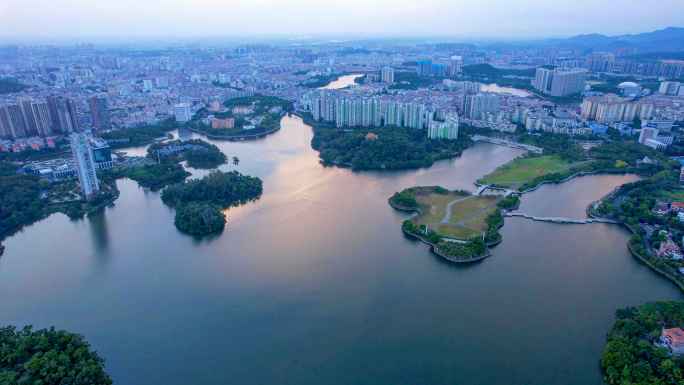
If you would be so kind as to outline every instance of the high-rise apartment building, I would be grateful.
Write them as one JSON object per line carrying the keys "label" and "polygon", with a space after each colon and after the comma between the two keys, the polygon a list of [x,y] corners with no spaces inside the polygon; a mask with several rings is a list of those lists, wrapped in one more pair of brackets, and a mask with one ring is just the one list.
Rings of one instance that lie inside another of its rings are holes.
{"label": "high-rise apartment building", "polygon": [[381,81],[384,83],[394,83],[394,69],[389,67],[384,67],[383,69],[382,67],[381,77]]}
{"label": "high-rise apartment building", "polygon": [[551,87],[551,83],[553,76],[553,71],[545,68],[537,67],[534,84],[534,89],[544,93],[548,93]]}
{"label": "high-rise apartment building", "polygon": [[584,92],[586,75],[586,70],[579,68],[556,68],[553,70],[542,68],[537,68],[534,83],[534,88],[539,91],[550,94],[552,96],[561,97],[577,93]]}
{"label": "high-rise apartment building", "polygon": [[470,119],[479,120],[484,120],[485,116],[485,113],[497,113],[499,106],[499,99],[497,94],[493,93],[482,93],[474,95],[467,95],[464,99],[463,114]]}
{"label": "high-rise apartment building", "polygon": [[20,106],[17,104],[9,104],[4,106],[0,106],[0,124],[1,136],[6,139],[11,139],[27,137],[28,133],[26,125]]}
{"label": "high-rise apartment building", "polygon": [[431,75],[432,67],[432,63],[429,59],[424,61],[419,61],[418,64],[417,71],[417,75],[422,76],[429,76]]}
{"label": "high-rise apartment building", "polygon": [[401,127],[403,123],[403,107],[402,103],[398,102],[387,102],[385,110],[384,123],[387,127],[387,125],[397,126]]}
{"label": "high-rise apartment building", "polygon": [[179,103],[181,104],[176,104],[174,107],[174,115],[176,119],[177,122],[183,123],[187,122],[191,120],[192,116],[191,117],[190,107],[188,103]]}
{"label": "high-rise apartment building", "polygon": [[428,138],[433,139],[439,138],[452,140],[458,138],[459,120],[458,115],[448,114],[444,122],[433,121],[429,123],[428,130]]}
{"label": "high-rise apartment building", "polygon": [[658,93],[665,95],[684,95],[684,87],[681,83],[677,82],[667,81],[663,81],[665,82],[661,82]]}
{"label": "high-rise apartment building", "polygon": [[48,109],[47,103],[38,101],[31,103],[31,107],[37,130],[37,134],[41,136],[48,136],[52,135],[53,128]]}
{"label": "high-rise apartment building", "polygon": [[110,116],[107,103],[107,98],[102,95],[95,95],[88,99],[89,104],[93,121],[93,126],[99,129],[110,129],[111,125]]}
{"label": "high-rise apartment building", "polygon": [[408,103],[404,105],[403,113],[404,111],[404,126],[417,129],[423,129],[424,125],[425,105],[421,104],[412,103]]}
{"label": "high-rise apartment building", "polygon": [[90,141],[86,134],[82,132],[74,132],[70,134],[71,148],[78,177],[80,186],[84,197],[89,201],[93,199],[100,192],[99,183],[96,172],[97,167],[95,160],[95,156],[93,149],[90,145]]}
{"label": "high-rise apartment building", "polygon": [[80,131],[80,124],[78,120],[76,108],[74,101],[68,98],[48,96],[47,95],[46,100],[49,114],[52,121],[53,130],[65,133]]}
{"label": "high-rise apartment building", "polygon": [[619,97],[613,94],[584,98],[581,114],[584,119],[607,123],[614,122],[632,122],[636,116],[643,120],[651,119],[654,108],[654,104],[639,101],[634,103],[630,98]]}
{"label": "high-rise apartment building", "polygon": [[550,94],[552,96],[561,97],[573,94],[581,93],[585,88],[586,73],[587,71],[583,69],[560,69],[556,68],[554,72]]}
{"label": "high-rise apartment building", "polygon": [[29,136],[33,136],[38,134],[38,130],[32,108],[31,104],[33,104],[31,100],[24,99],[19,101],[18,104],[22,113],[28,137]]}

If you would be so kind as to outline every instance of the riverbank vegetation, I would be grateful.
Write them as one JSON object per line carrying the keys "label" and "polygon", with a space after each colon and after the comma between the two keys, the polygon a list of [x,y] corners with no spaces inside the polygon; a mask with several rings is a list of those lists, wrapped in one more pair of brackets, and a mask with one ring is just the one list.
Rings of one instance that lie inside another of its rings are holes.
{"label": "riverbank vegetation", "polygon": [[258,178],[243,175],[236,171],[226,172],[215,170],[201,179],[192,180],[170,186],[162,192],[161,198],[164,203],[177,209],[174,223],[179,230],[192,234],[203,235],[222,230],[225,224],[225,218],[219,206],[226,207],[245,203],[258,198],[263,192],[263,182]]}
{"label": "riverbank vegetation", "polygon": [[[314,127],[314,136],[311,143],[313,149],[319,151],[319,155],[322,160],[338,164],[345,164],[357,169],[395,169],[429,167],[437,160],[451,158],[462,154],[463,149],[471,147],[474,141],[464,134],[455,140],[435,139],[428,139],[426,131],[402,127],[387,126],[383,127],[347,127],[340,129],[326,125],[319,124]],[[366,134],[371,133],[378,135],[377,139],[366,139]]]}
{"label": "riverbank vegetation", "polygon": [[0,239],[19,229],[52,213],[61,212],[72,218],[79,218],[101,208],[117,199],[119,194],[113,174],[107,171],[101,171],[97,174],[100,181],[100,194],[89,202],[82,196],[80,188],[75,178],[67,179],[51,183],[46,179],[40,179],[38,175],[32,173],[27,175],[19,171],[19,167],[5,162],[0,162]]}
{"label": "riverbank vegetation", "polygon": [[116,177],[126,177],[136,181],[143,187],[148,187],[152,189],[159,189],[168,185],[181,182],[191,175],[181,165],[168,162],[162,163],[154,163],[145,165],[141,167],[119,168],[112,170]]}
{"label": "riverbank vegetation", "polygon": [[653,344],[659,337],[663,328],[684,328],[684,302],[667,301],[669,302],[650,302],[640,306],[616,310],[615,319],[608,332],[608,341],[603,355],[600,362],[608,381],[612,384],[681,384],[684,380],[684,357],[669,355],[667,348],[657,347]]}
{"label": "riverbank vegetation", "polygon": [[19,167],[5,162],[0,162],[0,236],[4,234],[11,229],[38,218],[48,213],[45,211],[47,202],[39,197],[41,188],[39,182],[39,178],[37,174],[25,175],[22,173],[18,173]]}
{"label": "riverbank vegetation", "polygon": [[96,351],[91,351],[90,345],[82,335],[71,333],[64,330],[57,331],[53,326],[49,329],[32,330],[32,326],[27,326],[20,330],[12,326],[8,326],[0,329],[0,383],[7,384],[80,384],[109,385],[113,382],[104,370],[105,360],[98,355]]}

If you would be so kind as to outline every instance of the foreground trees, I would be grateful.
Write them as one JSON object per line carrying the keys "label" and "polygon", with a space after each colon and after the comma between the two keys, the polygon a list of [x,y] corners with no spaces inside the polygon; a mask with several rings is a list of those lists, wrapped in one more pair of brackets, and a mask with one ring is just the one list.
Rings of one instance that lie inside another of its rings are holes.
{"label": "foreground trees", "polygon": [[53,326],[49,329],[33,330],[31,325],[19,330],[12,326],[0,328],[0,384],[60,384],[87,385],[112,384],[112,381],[104,370],[104,360],[95,351],[91,351],[89,344],[82,335],[70,333],[64,330],[56,331]]}

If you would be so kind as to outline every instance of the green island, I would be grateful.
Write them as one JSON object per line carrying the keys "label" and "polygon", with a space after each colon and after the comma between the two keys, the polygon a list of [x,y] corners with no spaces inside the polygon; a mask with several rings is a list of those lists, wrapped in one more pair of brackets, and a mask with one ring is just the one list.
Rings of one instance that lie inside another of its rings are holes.
{"label": "green island", "polygon": [[[254,95],[256,96],[231,99],[224,102],[225,107],[229,109],[223,113],[210,112],[206,109],[200,109],[187,124],[188,128],[194,131],[203,133],[212,138],[221,139],[235,139],[258,136],[264,134],[276,131],[280,128],[280,119],[284,113],[292,110],[292,102],[275,97],[260,95]],[[213,128],[209,125],[201,121],[211,115],[218,119],[234,119],[234,128]],[[247,113],[233,113],[234,107],[249,107]],[[255,127],[249,130],[244,128],[252,125]],[[260,118],[261,122],[257,122]]]}
{"label": "green island", "polygon": [[615,319],[608,332],[608,342],[600,362],[601,366],[605,372],[607,381],[613,384],[681,384],[684,380],[684,357],[671,354],[668,348],[655,346],[654,342],[660,344],[660,338],[663,329],[680,328],[684,327],[684,302],[664,301],[647,303],[640,306],[622,309],[615,311]]}
{"label": "green island", "polygon": [[[402,127],[387,126],[383,127],[347,127],[340,129],[331,124],[314,121],[310,114],[303,114],[305,121],[312,124],[314,133],[311,143],[313,149],[319,151],[319,156],[323,161],[351,167],[355,169],[395,169],[429,167],[437,160],[451,158],[461,155],[463,150],[471,146],[473,142],[471,138],[463,134],[456,140],[435,139],[428,139],[426,131]],[[373,133],[377,135],[377,139],[366,139],[367,133]]]}
{"label": "green island", "polygon": [[258,198],[263,193],[263,182],[258,178],[243,175],[236,171],[226,172],[215,170],[201,179],[192,180],[172,185],[162,191],[161,198],[164,203],[177,209],[174,222],[178,229],[187,233],[199,235],[207,234],[222,230],[225,224],[225,218],[219,208],[239,205]]}
{"label": "green island", "polygon": [[104,132],[100,135],[103,139],[107,140],[111,148],[117,148],[143,145],[151,143],[161,138],[167,138],[167,133],[177,128],[176,122],[175,118],[172,117],[157,125],[140,128],[130,128],[119,130],[115,130]]}
{"label": "green island", "polygon": [[136,181],[140,186],[150,188],[154,190],[160,189],[170,184],[181,182],[192,174],[187,172],[182,165],[169,162],[162,163],[155,163],[147,164],[141,167],[117,168],[112,171],[117,178],[121,178],[125,177]]}
{"label": "green island", "polygon": [[90,345],[82,335],[71,333],[64,330],[55,331],[55,328],[35,330],[29,325],[20,330],[12,326],[0,328],[0,384],[81,384],[108,385],[114,383],[104,369],[105,360],[95,351],[91,351]]}
{"label": "green island", "polygon": [[174,220],[175,226],[183,232],[196,235],[203,235],[216,233],[224,229],[226,220],[224,215],[218,206],[211,204],[200,203],[196,204],[183,205],[177,208]]}
{"label": "green island", "polygon": [[200,139],[193,139],[184,141],[180,140],[176,140],[154,143],[149,146],[147,150],[147,157],[154,159],[158,150],[163,150],[172,146],[178,147],[190,145],[198,146],[185,151],[172,153],[163,155],[159,155],[158,159],[164,157],[165,161],[174,163],[187,161],[187,166],[198,169],[212,169],[224,164],[227,162],[227,157],[217,146]]}
{"label": "green island", "polygon": [[[111,170],[117,178],[127,177],[138,182],[140,186],[150,188],[154,190],[160,189],[168,185],[181,182],[191,175],[179,162],[187,161],[189,167],[201,169],[212,169],[226,163],[228,157],[216,146],[200,139],[194,139],[185,141],[178,140],[152,143],[147,150],[147,158],[151,162],[140,167],[116,167]],[[180,151],[169,151],[169,147],[179,149],[182,145],[190,147]]]}
{"label": "green island", "polygon": [[408,234],[412,235],[433,246],[435,252],[446,259],[457,262],[468,262],[478,260],[491,255],[487,247],[501,242],[501,236],[498,230],[503,224],[502,211],[518,206],[519,198],[516,194],[507,197],[497,196],[477,196],[465,191],[451,191],[438,186],[428,186],[426,187],[413,187],[394,194],[388,201],[391,206],[397,209],[417,212],[416,216],[403,222],[402,230]]}

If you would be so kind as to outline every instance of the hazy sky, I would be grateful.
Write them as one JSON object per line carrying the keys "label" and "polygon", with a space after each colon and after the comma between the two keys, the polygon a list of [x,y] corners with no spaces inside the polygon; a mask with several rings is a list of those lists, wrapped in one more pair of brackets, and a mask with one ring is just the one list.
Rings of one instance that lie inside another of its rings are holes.
{"label": "hazy sky", "polygon": [[396,37],[427,36],[478,38],[554,37],[590,33],[617,34],[646,32],[671,26],[684,27],[684,0],[410,0],[97,0],[0,0],[0,37],[121,37],[280,36],[287,37],[310,36],[340,36]]}

